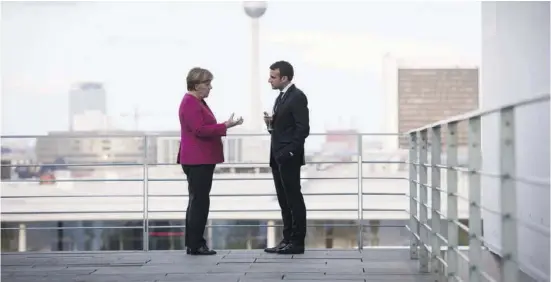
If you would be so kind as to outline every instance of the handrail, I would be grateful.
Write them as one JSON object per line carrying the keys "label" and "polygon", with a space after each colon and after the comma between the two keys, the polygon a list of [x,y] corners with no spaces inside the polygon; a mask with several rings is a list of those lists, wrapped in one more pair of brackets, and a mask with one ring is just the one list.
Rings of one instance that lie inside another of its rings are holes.
{"label": "handrail", "polygon": [[[52,132],[55,134],[49,135],[0,135],[0,138],[13,139],[49,138],[116,138],[130,138],[153,137],[180,137],[179,132],[177,131],[169,131],[160,133],[144,131],[143,132],[135,131],[131,131],[126,134],[117,133],[120,131],[97,131],[99,134],[89,134],[91,133],[84,134],[79,132],[76,134],[59,134],[64,132]],[[309,136],[326,136],[330,135],[343,136],[399,136],[401,133],[390,133],[368,132],[340,132],[336,131],[336,132],[325,133],[319,132],[310,133]],[[269,137],[269,133],[228,133],[225,137]]]}
{"label": "handrail", "polygon": [[[450,279],[454,281],[492,281],[515,282],[519,281],[519,271],[528,269],[537,281],[550,281],[549,273],[544,273],[532,266],[520,261],[518,247],[518,238],[519,226],[548,238],[550,234],[550,227],[540,223],[530,222],[517,216],[517,185],[520,184],[550,191],[549,179],[531,179],[516,175],[516,124],[515,113],[517,108],[550,101],[550,94],[547,93],[513,103],[508,103],[492,108],[474,111],[429,124],[407,132],[410,142],[409,174],[410,222],[406,228],[411,233],[410,246],[410,259],[419,259],[420,272],[432,272],[436,281],[444,281]],[[482,211],[495,215],[500,219],[502,242],[501,241],[500,278],[493,277],[485,271],[482,259],[482,254],[490,244],[482,233]],[[499,173],[490,173],[482,171],[483,158],[481,121],[483,117],[491,114],[499,114],[498,144],[485,142],[491,146],[498,147],[500,155],[498,162]],[[482,204],[482,185],[481,181],[483,177],[499,180],[496,185],[500,190],[500,198],[495,200],[501,204],[499,212]],[[458,124],[462,122],[468,122],[468,162],[466,167],[458,167]],[[469,205],[469,222],[466,226],[458,220],[458,199],[467,201]],[[459,228],[469,233],[469,252],[467,256],[459,250],[457,233]],[[458,173],[464,173],[467,177],[468,197],[462,196],[458,183]],[[469,264],[468,277],[460,277],[458,267],[460,258]],[[447,130],[445,140],[446,163],[442,163],[443,147],[442,131]],[[441,193],[447,196],[447,207],[445,212],[441,205]],[[442,184],[441,175],[444,170],[447,182]],[[446,251],[442,253],[435,250],[441,250],[443,245]],[[443,219],[447,224],[440,226]],[[447,228],[447,236],[442,232]]]}
{"label": "handrail", "polygon": [[505,109],[512,108],[516,108],[524,106],[541,102],[550,101],[550,93],[545,93],[533,97],[516,102],[507,103],[499,106],[493,107],[486,109],[481,109],[454,116],[450,118],[438,121],[406,132],[404,135],[408,135],[412,133],[418,132],[439,126],[443,126],[448,124],[467,120],[471,118],[485,116],[489,114],[493,114]]}
{"label": "handrail", "polygon": [[[22,135],[0,136],[0,138],[40,138],[44,137],[56,139],[73,138],[139,138],[144,144],[141,159],[134,163],[110,163],[104,161],[100,163],[87,163],[51,164],[51,166],[58,166],[77,167],[81,166],[96,167],[132,167],[143,168],[143,174],[115,177],[107,175],[107,178],[72,178],[55,179],[59,184],[72,182],[76,183],[89,182],[99,183],[104,182],[132,182],[143,183],[143,188],[130,191],[122,191],[121,195],[113,194],[112,196],[121,198],[132,199],[143,198],[143,204],[139,204],[128,210],[121,210],[115,207],[97,208],[92,207],[69,213],[78,214],[132,214],[132,218],[139,216],[143,222],[139,228],[143,230],[143,250],[147,251],[149,247],[149,230],[156,227],[150,224],[151,218],[156,218],[158,213],[185,213],[181,206],[174,207],[152,207],[149,202],[159,199],[168,199],[172,197],[180,197],[184,200],[188,196],[180,192],[176,194],[151,190],[153,183],[160,183],[180,181],[186,181],[185,177],[163,177],[152,173],[154,167],[165,166],[177,166],[173,163],[158,163],[143,161],[148,154],[147,140],[154,138],[167,136],[148,132],[136,136],[136,131],[126,135],[107,135],[104,131],[97,134],[77,134],[69,136],[60,134],[54,135]],[[320,181],[325,180],[357,180],[358,191],[347,193],[336,191],[332,193],[309,191],[304,191],[304,197],[314,197],[355,196],[358,201],[358,206],[326,207],[319,208],[313,207],[307,210],[314,212],[334,212],[358,213],[356,222],[358,249],[364,249],[363,238],[366,233],[365,227],[371,226],[364,218],[364,213],[375,212],[406,213],[402,206],[388,207],[365,207],[363,203],[363,197],[382,196],[392,196],[403,199],[406,195],[405,193],[364,190],[362,183],[366,180],[390,180],[405,181],[406,178],[393,175],[369,175],[369,170],[365,170],[365,165],[374,164],[402,164],[406,162],[383,159],[363,159],[359,157],[366,153],[362,150],[363,136],[392,136],[399,137],[399,133],[371,133],[337,132],[335,133],[314,133],[310,136],[325,136],[329,135],[350,136],[355,139],[358,147],[356,152],[350,161],[326,161],[322,160],[308,161],[306,165],[327,164],[357,166],[358,174],[353,176],[333,176],[322,174],[316,177],[302,176],[302,180]],[[19,197],[16,193],[0,195],[2,201],[24,200],[35,201],[38,197],[43,200],[56,199],[71,200],[81,196],[100,201],[108,196],[99,194],[85,195],[84,191],[80,190],[65,194],[62,189],[42,197],[40,190],[34,190]],[[213,214],[262,212],[269,212],[275,214],[279,211],[273,207],[234,207],[226,207],[222,206],[211,210]],[[212,194],[213,198],[228,197],[276,197],[274,192],[264,194],[252,191],[244,194],[219,191]],[[215,175],[214,181],[272,181],[271,175],[256,175],[252,177],[224,177],[224,175]],[[250,166],[269,167],[268,163],[256,162],[224,163],[220,167],[238,168],[242,166]],[[22,216],[26,218],[36,213],[28,209],[10,211],[3,209],[1,214],[8,216]],[[67,213],[61,208],[48,209],[40,209],[39,213],[49,217]],[[46,168],[49,164],[14,164],[1,164],[2,167],[31,167],[39,165]],[[40,181],[35,179],[19,180],[4,180],[7,185],[11,183],[27,183]],[[270,136],[267,134],[231,134],[227,137],[240,136],[248,137],[255,136]],[[400,153],[381,151],[382,154],[398,154]],[[329,223],[325,226],[339,226]],[[375,225],[379,227],[386,227],[383,225]],[[29,231],[34,228],[26,227]],[[115,225],[108,228],[117,228]],[[173,137],[179,137],[173,133]]]}

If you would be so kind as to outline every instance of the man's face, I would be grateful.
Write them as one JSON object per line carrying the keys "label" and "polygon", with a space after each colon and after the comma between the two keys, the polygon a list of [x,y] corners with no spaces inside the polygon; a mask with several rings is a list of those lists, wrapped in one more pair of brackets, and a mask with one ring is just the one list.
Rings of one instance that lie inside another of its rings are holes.
{"label": "man's face", "polygon": [[281,78],[279,69],[275,69],[277,70],[270,70],[270,76],[268,81],[271,85],[273,90],[274,89],[283,89],[283,85],[287,82],[287,77],[282,77]]}

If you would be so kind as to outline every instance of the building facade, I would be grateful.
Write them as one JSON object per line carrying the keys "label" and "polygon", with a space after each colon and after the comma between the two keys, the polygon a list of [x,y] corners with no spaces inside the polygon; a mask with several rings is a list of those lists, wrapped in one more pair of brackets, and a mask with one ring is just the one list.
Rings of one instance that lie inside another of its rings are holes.
{"label": "building facade", "polygon": [[[405,59],[397,59],[387,56],[385,60],[385,68],[384,72],[386,88],[385,95],[387,113],[386,114],[386,128],[389,133],[404,133],[410,130],[441,120],[479,109],[479,68],[473,64],[466,62],[449,62],[445,60],[437,60],[433,58],[411,60]],[[468,140],[467,124],[458,124],[458,146],[465,146]],[[409,148],[409,138],[402,137],[397,140],[393,139],[386,147],[404,149]],[[445,129],[442,129],[442,144],[445,144]]]}
{"label": "building facade", "polygon": [[145,151],[144,132],[126,131],[110,131],[106,132],[98,131],[70,131],[68,132],[50,132],[47,136],[37,137],[35,149],[37,161],[39,163],[52,163],[57,160],[62,159],[69,164],[119,163],[143,163],[145,155],[150,164],[156,162],[157,150],[156,138],[152,137],[148,138],[147,151]]}
{"label": "building facade", "polygon": [[87,112],[98,112],[102,115],[107,115],[107,104],[106,91],[103,84],[95,82],[86,82],[84,83],[79,83],[72,86],[69,92],[69,104],[68,115],[70,127],[70,130],[73,130],[75,118],[79,115],[81,115]]}
{"label": "building facade", "polygon": [[[441,120],[478,109],[478,68],[433,68],[427,69],[405,68],[399,68],[398,73],[398,126],[399,132],[404,132]],[[462,146],[466,145],[468,141],[468,134],[466,124],[458,124],[458,144]],[[400,140],[400,148],[408,148],[409,144],[405,137]],[[445,144],[445,138],[442,138],[442,143]],[[445,132],[445,128],[441,131]]]}

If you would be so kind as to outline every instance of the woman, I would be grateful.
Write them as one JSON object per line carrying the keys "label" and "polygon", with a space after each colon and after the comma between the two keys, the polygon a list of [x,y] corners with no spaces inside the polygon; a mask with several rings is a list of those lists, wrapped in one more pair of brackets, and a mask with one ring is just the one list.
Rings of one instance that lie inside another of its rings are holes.
{"label": "woman", "polygon": [[233,119],[233,113],[228,120],[222,123],[217,122],[212,112],[204,100],[210,93],[213,76],[210,71],[200,68],[194,68],[189,71],[187,78],[187,92],[181,102],[179,110],[179,117],[181,128],[181,141],[178,156],[178,161],[187,177],[189,198],[186,216],[186,228],[185,241],[188,255],[213,255],[217,253],[210,249],[207,245],[203,235],[207,221],[210,202],[209,196],[211,189],[215,165],[224,161],[221,137],[226,135],[227,129],[243,123],[243,118]]}

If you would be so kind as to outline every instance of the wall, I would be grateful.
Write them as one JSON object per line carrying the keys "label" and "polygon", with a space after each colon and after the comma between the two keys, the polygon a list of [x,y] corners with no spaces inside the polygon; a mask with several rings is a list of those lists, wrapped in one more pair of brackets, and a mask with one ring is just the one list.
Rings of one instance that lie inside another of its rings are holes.
{"label": "wall", "polygon": [[[550,55],[549,2],[482,2],[482,44],[481,91],[480,102],[481,108],[487,108],[532,97],[544,93],[549,93],[550,81]],[[549,179],[550,166],[549,161],[549,102],[533,105],[516,110],[516,145],[517,175],[527,178]],[[532,275],[542,272],[549,277],[549,238],[520,225],[518,234],[521,265],[524,271]],[[549,187],[540,187],[517,183],[517,206],[520,219],[549,227]],[[483,172],[497,172],[499,168],[499,134],[497,116],[493,115],[482,120]],[[491,250],[499,254],[501,250],[501,229],[499,217],[484,211],[483,216],[485,221],[484,232]],[[499,180],[496,178],[482,177],[482,190],[483,205],[493,210],[499,210]],[[535,271],[526,266],[537,267]]]}

